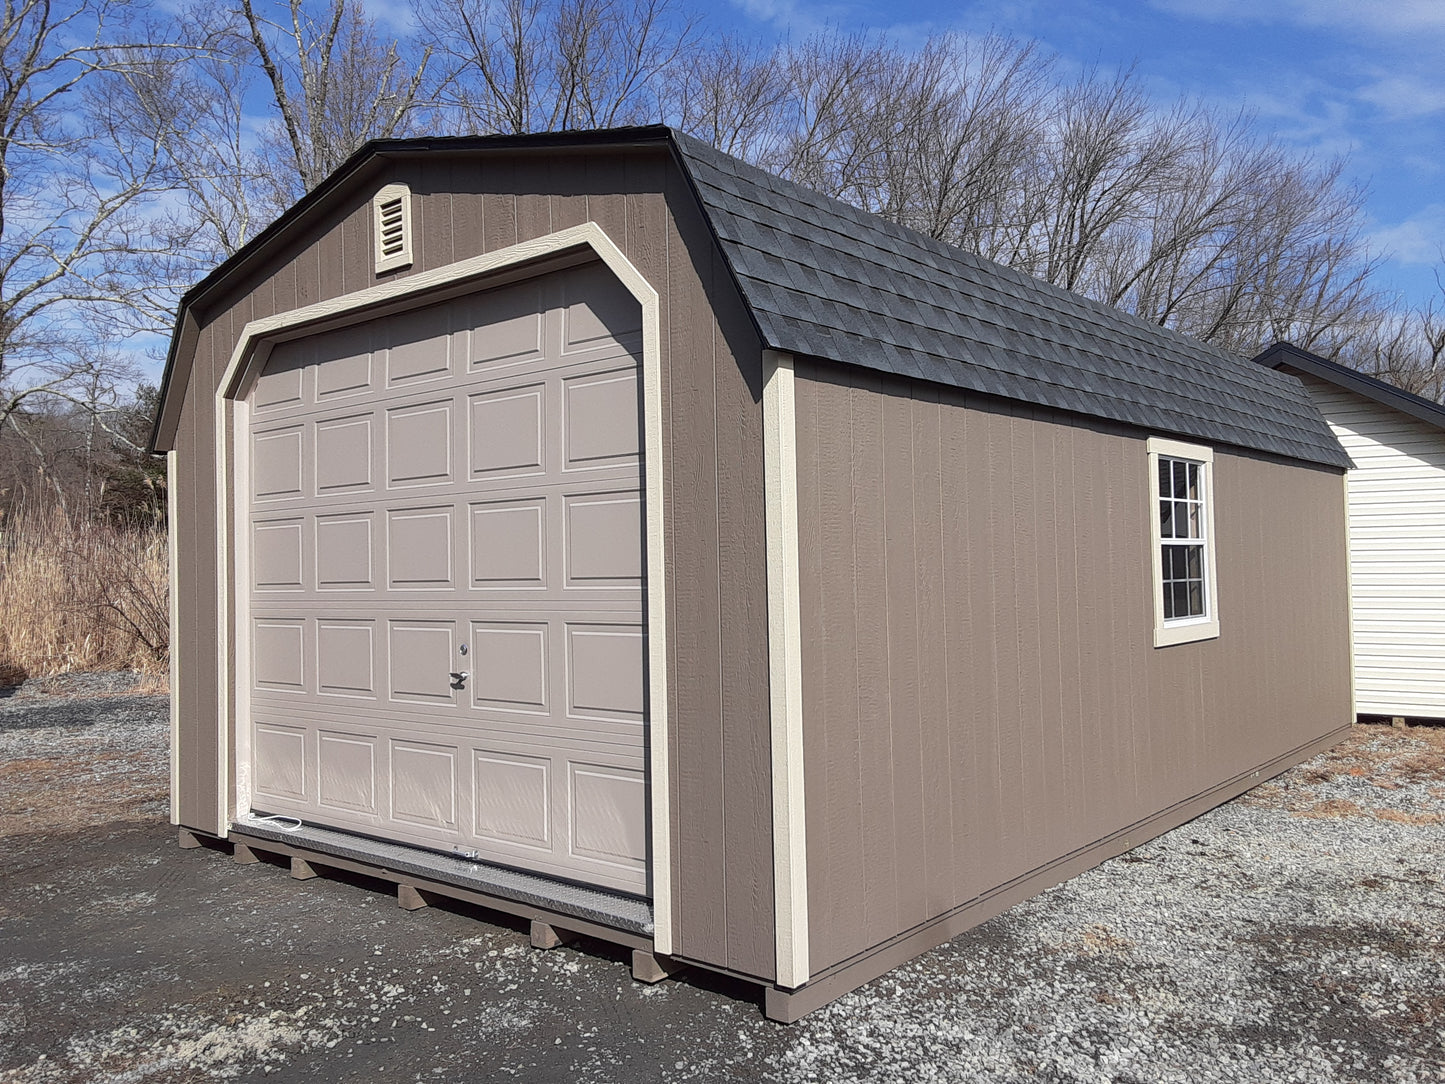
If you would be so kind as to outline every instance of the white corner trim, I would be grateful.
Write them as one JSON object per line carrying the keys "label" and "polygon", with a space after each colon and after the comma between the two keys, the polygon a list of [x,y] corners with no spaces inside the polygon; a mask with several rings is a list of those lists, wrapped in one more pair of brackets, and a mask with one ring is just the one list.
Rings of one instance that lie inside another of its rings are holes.
{"label": "white corner trim", "polygon": [[[1148,514],[1151,542],[1151,572],[1150,587],[1153,603],[1153,644],[1157,648],[1217,638],[1220,634],[1218,597],[1219,593],[1214,507],[1214,457],[1212,448],[1160,437],[1150,437],[1145,440],[1149,497]],[[1203,618],[1165,623],[1162,592],[1162,544],[1159,504],[1158,459],[1162,457],[1192,460],[1204,464],[1203,476],[1207,615]]]}
{"label": "white corner trim", "polygon": [[[229,591],[241,574],[228,544],[231,519],[225,496],[234,491],[236,523],[246,523],[249,512],[246,492],[231,488],[236,479],[230,433],[244,440],[247,389],[238,385],[269,337],[303,334],[306,326],[324,321],[361,322],[376,305],[391,307],[428,304],[435,292],[476,280],[477,288],[485,288],[484,277],[577,250],[590,249],[619,279],[641,306],[643,323],[644,481],[647,575],[648,712],[654,952],[669,956],[674,950],[669,758],[666,570],[660,304],[658,292],[598,225],[590,221],[536,239],[297,309],[249,322],[242,331],[215,394],[219,631],[218,686],[219,826],[222,836],[229,829],[228,752],[234,741],[228,694],[232,673],[240,690],[247,665],[247,652],[232,653],[233,633]],[[550,268],[539,264],[539,275]]]}
{"label": "white corner trim", "polygon": [[180,641],[178,570],[177,470],[178,454],[175,450],[166,452],[168,588],[168,661],[170,746],[169,753],[170,775],[170,820],[173,825],[180,825],[180,766],[179,749],[180,717],[178,645]]}
{"label": "white corner trim", "polygon": [[788,354],[765,350],[763,404],[772,778],[776,983],[792,990],[805,984],[810,977],[803,752],[801,621],[799,568],[795,386],[793,357]]}
{"label": "white corner trim", "polygon": [[1346,572],[1346,597],[1350,699],[1350,720],[1353,724],[1358,718],[1357,662],[1355,649],[1354,558],[1352,543],[1350,484],[1350,470],[1342,474],[1344,510],[1344,537]]}

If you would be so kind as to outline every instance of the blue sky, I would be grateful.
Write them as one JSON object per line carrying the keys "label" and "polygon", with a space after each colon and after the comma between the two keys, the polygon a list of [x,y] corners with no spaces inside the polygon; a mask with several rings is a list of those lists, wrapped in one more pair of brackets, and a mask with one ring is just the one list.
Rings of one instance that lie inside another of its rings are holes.
{"label": "blue sky", "polygon": [[1375,251],[1390,254],[1377,282],[1420,305],[1437,292],[1433,272],[1445,249],[1445,0],[981,0],[957,4],[932,0],[889,0],[887,4],[832,0],[731,0],[731,12],[716,11],[718,22],[729,16],[740,30],[764,36],[787,32],[800,37],[826,26],[883,31],[906,45],[938,30],[993,31],[1041,42],[1066,68],[1134,66],[1148,91],[1163,103],[1187,94],[1232,112],[1243,106],[1256,113],[1258,130],[1319,159],[1345,156],[1347,176],[1369,187],[1367,228]]}

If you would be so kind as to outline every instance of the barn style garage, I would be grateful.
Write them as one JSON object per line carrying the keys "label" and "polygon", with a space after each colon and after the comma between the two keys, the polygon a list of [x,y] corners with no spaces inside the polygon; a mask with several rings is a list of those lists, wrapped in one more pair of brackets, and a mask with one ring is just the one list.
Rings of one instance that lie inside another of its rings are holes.
{"label": "barn style garage", "polygon": [[329,865],[392,880],[405,907],[445,894],[530,918],[538,945],[583,932],[631,947],[644,980],[692,964],[760,984],[769,1016],[789,1021],[1049,885],[1207,809],[1337,740],[1351,716],[1342,450],[1297,382],[783,182],[662,127],[531,137],[391,141],[372,144],[184,299],[153,441],[171,465],[173,564],[173,818],[186,845],[207,837],[290,856],[297,877]]}

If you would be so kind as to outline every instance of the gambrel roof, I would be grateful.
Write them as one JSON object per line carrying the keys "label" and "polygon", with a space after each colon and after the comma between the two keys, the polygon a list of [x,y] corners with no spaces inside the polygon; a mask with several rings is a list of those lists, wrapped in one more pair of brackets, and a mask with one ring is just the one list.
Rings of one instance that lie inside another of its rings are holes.
{"label": "gambrel roof", "polygon": [[369,143],[280,220],[186,295],[167,370],[156,444],[170,415],[165,403],[186,311],[230,275],[259,257],[373,159],[499,153],[517,150],[668,147],[688,180],[765,347],[1181,436],[1342,468],[1351,464],[1298,380],[907,229],[741,162],[673,129],[656,126],[548,135],[391,140]]}

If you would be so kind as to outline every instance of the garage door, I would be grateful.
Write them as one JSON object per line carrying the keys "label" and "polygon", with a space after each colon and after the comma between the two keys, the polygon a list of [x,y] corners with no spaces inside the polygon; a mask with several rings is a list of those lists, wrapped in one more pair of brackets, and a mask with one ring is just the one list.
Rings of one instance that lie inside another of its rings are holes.
{"label": "garage door", "polygon": [[647,892],[647,807],[640,434],[640,307],[601,265],[591,265],[276,347],[252,392],[249,467],[250,664],[249,780],[252,808],[641,894]]}

